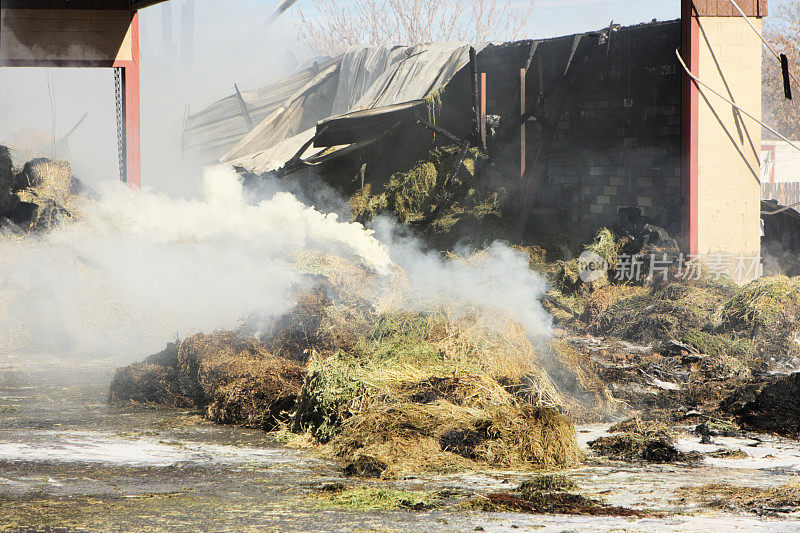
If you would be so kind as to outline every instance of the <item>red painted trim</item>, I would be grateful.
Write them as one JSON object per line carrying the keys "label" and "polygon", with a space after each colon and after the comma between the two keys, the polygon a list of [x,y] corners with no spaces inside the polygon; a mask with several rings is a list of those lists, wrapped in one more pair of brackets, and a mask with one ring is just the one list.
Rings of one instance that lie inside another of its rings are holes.
{"label": "red painted trim", "polygon": [[140,138],[140,80],[139,61],[140,57],[139,50],[139,16],[137,11],[133,16],[130,28],[132,39],[132,62],[118,62],[125,70],[125,83],[124,90],[126,121],[127,173],[127,183],[132,187],[137,188],[141,187],[141,161]]}
{"label": "red painted trim", "polygon": [[[699,234],[698,230],[699,210],[699,96],[698,87],[685,72],[682,81],[682,167],[681,171],[683,203],[682,208],[682,221],[684,248],[689,254],[699,254]],[[699,65],[699,24],[692,0],[682,0],[681,24],[682,28],[682,44],[681,53],[690,71],[697,74]]]}

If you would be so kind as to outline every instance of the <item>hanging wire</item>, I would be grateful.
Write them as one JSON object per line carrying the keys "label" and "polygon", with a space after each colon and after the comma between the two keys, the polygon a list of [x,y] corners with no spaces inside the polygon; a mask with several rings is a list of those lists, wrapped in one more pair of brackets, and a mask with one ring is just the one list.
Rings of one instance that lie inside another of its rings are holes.
{"label": "hanging wire", "polygon": [[[686,65],[679,51],[675,50],[677,58],[683,69],[690,78],[695,82],[726,102],[745,115],[787,143],[796,150],[800,151],[800,146],[791,141],[771,127],[766,124],[745,110],[740,106],[715,90],[695,76]],[[800,205],[800,201],[798,203],[783,207],[774,211],[761,211],[761,214],[770,215],[776,214],[796,206]]]}
{"label": "hanging wire", "polygon": [[51,149],[51,158],[56,159],[56,116],[57,118],[56,109],[56,103],[54,87],[52,76],[52,70],[48,68],[46,72],[46,76],[48,89],[48,95],[50,104],[51,118],[51,134],[52,138]]}
{"label": "hanging wire", "polygon": [[754,121],[770,132],[786,142],[795,149],[800,151],[800,146],[791,141],[771,127],[764,123],[753,115],[734,102],[715,90],[695,76],[686,65],[679,51],[675,49],[675,53],[683,69],[692,80],[723,100]]}

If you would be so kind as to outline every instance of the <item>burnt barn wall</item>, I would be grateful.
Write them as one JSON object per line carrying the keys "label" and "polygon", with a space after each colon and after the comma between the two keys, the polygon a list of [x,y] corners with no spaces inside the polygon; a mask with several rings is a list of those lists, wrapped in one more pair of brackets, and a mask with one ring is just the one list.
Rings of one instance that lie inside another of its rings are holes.
{"label": "burnt barn wall", "polygon": [[[502,116],[501,130],[489,144],[496,163],[485,174],[487,186],[506,188],[509,216],[516,217],[529,234],[556,229],[586,240],[600,227],[615,224],[620,208],[636,207],[653,223],[664,227],[674,234],[680,233],[681,185],[681,73],[674,54],[681,41],[680,21],[647,24],[586,34],[578,40],[569,36],[536,42],[526,41],[486,47],[477,57],[478,71],[487,73],[486,113]],[[526,127],[526,173],[520,177],[520,71],[532,58],[525,77],[526,109],[531,115]]]}

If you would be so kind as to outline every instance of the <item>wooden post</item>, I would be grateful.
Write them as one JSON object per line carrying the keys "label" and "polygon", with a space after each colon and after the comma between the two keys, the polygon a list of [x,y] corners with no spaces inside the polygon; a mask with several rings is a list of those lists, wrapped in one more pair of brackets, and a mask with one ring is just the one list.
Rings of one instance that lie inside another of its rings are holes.
{"label": "wooden post", "polygon": [[472,132],[470,136],[470,143],[477,144],[480,133],[480,115],[478,91],[477,53],[474,47],[470,47],[469,54],[470,78],[472,105],[472,112],[473,116],[472,125]]}
{"label": "wooden post", "polygon": [[520,128],[520,148],[521,152],[520,157],[520,181],[522,186],[526,169],[526,121],[524,118],[526,111],[526,100],[525,85],[526,71],[523,67],[520,71],[520,117],[521,121]]}
{"label": "wooden post", "polygon": [[486,104],[487,100],[486,88],[487,82],[487,73],[481,73],[480,110],[480,124],[481,144],[484,154],[487,150],[487,141],[486,120],[487,108]]}

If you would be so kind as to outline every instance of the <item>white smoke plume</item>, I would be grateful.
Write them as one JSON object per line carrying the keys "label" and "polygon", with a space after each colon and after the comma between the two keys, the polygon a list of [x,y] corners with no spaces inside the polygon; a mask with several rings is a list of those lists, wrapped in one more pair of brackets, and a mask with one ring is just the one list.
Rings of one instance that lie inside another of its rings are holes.
{"label": "white smoke plume", "polygon": [[146,191],[134,191],[112,182],[94,199],[81,200],[79,220],[40,236],[27,239],[0,238],[0,353],[37,350],[48,353],[90,355],[129,362],[161,348],[165,342],[194,332],[236,327],[247,315],[274,316],[292,309],[292,293],[304,279],[287,260],[295,250],[314,250],[354,258],[381,276],[400,266],[408,281],[407,306],[420,310],[445,303],[502,309],[525,325],[532,337],[548,333],[549,318],[538,302],[545,285],[541,277],[529,270],[525,255],[497,242],[477,261],[445,261],[437,254],[423,251],[414,238],[402,238],[385,221],[378,230],[385,242],[359,224],[340,221],[335,214],[325,214],[300,202],[293,194],[277,191],[257,202],[246,200],[239,178],[231,168],[219,167],[206,170],[202,200],[176,199]]}

